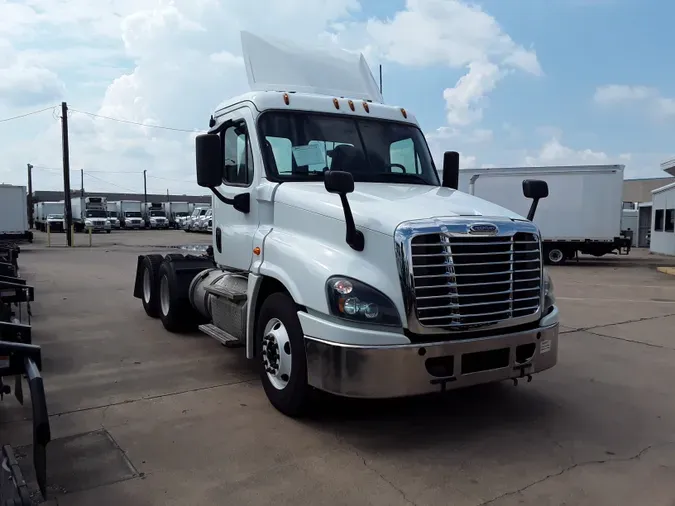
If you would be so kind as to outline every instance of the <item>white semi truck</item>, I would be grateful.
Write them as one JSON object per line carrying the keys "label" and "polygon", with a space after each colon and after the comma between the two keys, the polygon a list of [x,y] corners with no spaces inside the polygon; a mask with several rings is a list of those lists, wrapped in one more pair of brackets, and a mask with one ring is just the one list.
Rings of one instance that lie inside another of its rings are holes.
{"label": "white semi truck", "polygon": [[65,228],[63,227],[64,213],[64,204],[63,200],[58,202],[38,202],[34,207],[35,228],[40,231],[46,232],[48,225],[51,231],[61,231]]}
{"label": "white semi truck", "polygon": [[520,186],[523,179],[534,177],[546,181],[550,189],[550,194],[537,210],[535,223],[542,233],[544,262],[554,265],[564,264],[568,259],[578,258],[578,253],[587,254],[599,257],[610,253],[629,254],[632,241],[621,225],[623,202],[623,165],[586,165],[582,166],[558,166],[475,169],[461,169],[459,179],[459,190],[497,204],[519,214],[525,213],[529,204],[522,194]]}
{"label": "white semi truck", "polygon": [[107,216],[107,204],[106,197],[73,197],[71,200],[71,208],[73,225],[75,232],[81,232],[86,231],[111,233],[111,224]]}
{"label": "white semi truck", "polygon": [[197,328],[226,346],[245,346],[247,358],[257,361],[264,390],[273,406],[289,416],[299,416],[310,406],[314,389],[348,397],[381,398],[416,395],[496,381],[527,379],[556,365],[558,352],[558,314],[551,281],[542,264],[540,231],[531,220],[538,200],[548,195],[547,183],[534,180],[521,182],[524,194],[533,201],[528,218],[457,190],[459,155],[455,151],[444,154],[444,181],[440,181],[424,136],[411,111],[385,104],[364,59],[346,53],[336,56],[288,48],[243,32],[242,40],[249,81],[254,91],[221,103],[211,117],[209,132],[196,137],[196,168],[198,184],[213,191],[213,240],[205,255],[139,255],[134,290],[149,317],[158,317],[169,332]]}
{"label": "white semi truck", "polygon": [[25,186],[19,186],[0,184],[0,243],[5,242],[33,242],[33,233],[29,227],[28,218],[27,191]]}
{"label": "white semi truck", "polygon": [[116,201],[117,215],[122,228],[129,229],[139,229],[143,227],[142,207],[142,203],[139,201],[126,200]]}
{"label": "white semi truck", "polygon": [[166,203],[164,202],[148,202],[143,205],[143,217],[146,228],[155,229],[169,229],[169,220],[165,209]]}

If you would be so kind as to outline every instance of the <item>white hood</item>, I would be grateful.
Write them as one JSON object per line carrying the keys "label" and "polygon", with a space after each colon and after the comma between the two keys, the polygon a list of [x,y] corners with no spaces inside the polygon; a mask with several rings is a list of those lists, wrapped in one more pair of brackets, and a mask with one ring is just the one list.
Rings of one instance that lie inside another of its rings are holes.
{"label": "white hood", "polygon": [[[348,195],[348,199],[356,225],[392,236],[398,224],[406,221],[419,219],[464,216],[504,217],[519,220],[524,218],[500,206],[470,195],[448,188],[417,185],[373,183],[355,183],[355,192]],[[275,197],[275,202],[307,210],[315,213],[344,221],[344,215],[339,196],[326,192],[323,182],[290,182],[281,184],[278,188]]]}

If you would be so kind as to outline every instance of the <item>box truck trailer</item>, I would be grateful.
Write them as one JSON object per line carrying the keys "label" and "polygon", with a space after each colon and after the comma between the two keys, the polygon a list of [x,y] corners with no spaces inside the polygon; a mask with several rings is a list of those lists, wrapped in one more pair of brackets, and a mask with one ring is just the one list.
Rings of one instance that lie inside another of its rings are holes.
{"label": "box truck trailer", "polygon": [[28,218],[27,193],[25,186],[19,186],[0,184],[0,242],[8,241],[13,242],[33,241],[33,234],[29,227]]}
{"label": "box truck trailer", "polygon": [[547,263],[556,265],[577,257],[579,252],[599,257],[610,253],[629,254],[632,241],[622,233],[621,224],[623,201],[623,165],[589,165],[583,166],[522,167],[478,169],[461,169],[459,177],[459,190],[502,206],[516,213],[527,213],[528,201],[522,194],[522,179],[536,178],[547,182],[550,190],[548,197],[541,202],[534,221],[541,231],[544,259]]}

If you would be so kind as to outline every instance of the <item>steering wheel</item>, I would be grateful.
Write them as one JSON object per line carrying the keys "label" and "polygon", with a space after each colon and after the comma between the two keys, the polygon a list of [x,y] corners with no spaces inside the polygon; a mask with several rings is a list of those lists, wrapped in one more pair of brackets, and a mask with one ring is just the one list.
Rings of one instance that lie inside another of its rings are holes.
{"label": "steering wheel", "polygon": [[392,168],[396,167],[401,169],[401,173],[406,173],[406,168],[404,165],[396,163],[385,164],[385,168],[391,167]]}

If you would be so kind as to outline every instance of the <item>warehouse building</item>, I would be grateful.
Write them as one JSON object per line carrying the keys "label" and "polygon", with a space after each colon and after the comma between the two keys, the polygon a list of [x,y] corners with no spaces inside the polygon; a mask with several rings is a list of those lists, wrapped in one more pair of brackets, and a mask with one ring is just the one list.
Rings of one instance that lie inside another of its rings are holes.
{"label": "warehouse building", "polygon": [[[650,252],[671,255],[675,255],[675,183],[670,183],[652,191],[652,225],[650,243]],[[675,175],[675,159],[671,159],[661,164],[661,168],[670,175]]]}
{"label": "warehouse building", "polygon": [[[147,202],[164,202],[168,201],[177,202],[201,203],[206,204],[211,203],[211,195],[203,195],[199,196],[191,195],[181,195],[153,194],[147,193]],[[103,196],[109,201],[131,200],[144,202],[145,198],[145,194],[123,193],[89,192],[85,192],[85,196],[90,196],[94,197]],[[64,200],[64,191],[33,191],[33,202],[52,202]],[[71,197],[78,197],[82,194],[78,191],[71,191]]]}

